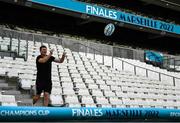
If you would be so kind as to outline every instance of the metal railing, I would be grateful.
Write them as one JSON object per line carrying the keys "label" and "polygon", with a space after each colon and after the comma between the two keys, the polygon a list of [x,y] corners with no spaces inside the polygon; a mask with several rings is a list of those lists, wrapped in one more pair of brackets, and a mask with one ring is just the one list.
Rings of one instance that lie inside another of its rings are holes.
{"label": "metal railing", "polygon": [[[102,57],[102,64],[104,64],[104,53],[103,53],[100,51],[96,49],[92,48],[80,43],[75,43],[74,42],[73,47],[79,46],[81,46],[85,47],[85,53],[84,51],[86,57],[87,55],[88,51],[87,53],[88,49],[90,49],[93,51],[92,55],[93,53],[93,58],[95,61],[96,57],[96,53],[97,51],[99,55],[100,54]],[[79,47],[78,50],[73,48],[72,50],[79,52],[81,52],[81,48]]]}
{"label": "metal railing", "polygon": [[[124,70],[124,68],[125,66],[124,63],[126,63],[133,66],[134,67],[134,73],[136,75],[137,72],[137,68],[141,68],[141,69],[144,69],[146,71],[146,77],[149,77],[149,72],[157,73],[159,75],[159,81],[163,80],[161,79],[163,74],[164,75],[169,77],[172,77],[173,80],[173,85],[175,86],[176,84],[175,84],[176,82],[175,82],[175,79],[179,79],[180,80],[180,78],[177,78],[178,77],[172,76],[172,75],[168,75],[169,74],[161,73],[161,72],[158,72],[154,70],[149,69],[140,66],[142,66],[134,65],[135,64],[130,63],[121,59],[118,59],[119,60],[122,61],[122,70]],[[117,59],[117,58],[116,58]]]}
{"label": "metal railing", "polygon": [[163,61],[163,67],[171,71],[174,71],[179,72],[179,69],[177,69],[178,65],[180,68],[180,60],[178,60],[175,58],[171,58],[165,57]]}
{"label": "metal railing", "polygon": [[[176,79],[180,80],[180,78],[170,75],[160,72],[158,72],[154,70],[149,69],[136,65],[133,64],[118,58],[112,56],[112,67],[114,67],[114,61],[113,63],[114,59],[115,59],[121,62],[118,63],[121,63],[122,70],[125,70],[125,63],[132,66],[134,68],[133,71],[134,74],[137,75],[137,68],[139,68],[145,70],[146,77],[149,77],[150,76],[150,72],[152,72],[158,74],[159,78],[157,79],[160,81],[162,81],[162,77],[163,75],[169,77],[173,78],[172,79],[173,84],[175,87],[176,83]],[[85,49],[85,54],[87,57],[87,49],[93,49],[91,50],[96,51],[100,54],[102,54],[102,65],[103,64],[105,63],[104,58],[105,57],[104,53],[102,53],[102,52],[95,49],[91,47],[89,47],[83,44],[79,43],[74,43],[74,45],[78,45],[84,47],[85,47],[86,51]],[[95,59],[96,61],[95,56],[96,55],[94,51],[93,55],[94,61]]]}

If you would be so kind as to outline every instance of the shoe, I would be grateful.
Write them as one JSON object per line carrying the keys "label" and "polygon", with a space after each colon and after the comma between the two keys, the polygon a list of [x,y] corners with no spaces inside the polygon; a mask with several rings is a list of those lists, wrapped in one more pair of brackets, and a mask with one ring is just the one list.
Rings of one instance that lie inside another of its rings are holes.
{"label": "shoe", "polygon": [[33,99],[33,105],[37,102],[34,96]]}

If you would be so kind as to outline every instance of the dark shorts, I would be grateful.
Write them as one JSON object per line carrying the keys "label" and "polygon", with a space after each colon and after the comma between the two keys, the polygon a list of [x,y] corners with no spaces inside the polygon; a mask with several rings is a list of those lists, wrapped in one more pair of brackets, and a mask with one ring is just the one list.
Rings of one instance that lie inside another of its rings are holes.
{"label": "dark shorts", "polygon": [[47,92],[47,93],[51,94],[52,86],[53,85],[45,85],[41,86],[36,86],[36,94],[39,95],[43,92]]}

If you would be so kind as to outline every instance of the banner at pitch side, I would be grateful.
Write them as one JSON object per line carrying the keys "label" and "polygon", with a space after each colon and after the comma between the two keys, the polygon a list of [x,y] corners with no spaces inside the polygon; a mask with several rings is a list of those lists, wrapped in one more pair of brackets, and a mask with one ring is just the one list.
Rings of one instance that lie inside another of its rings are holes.
{"label": "banner at pitch side", "polygon": [[162,21],[156,20],[138,15],[128,13],[120,11],[120,10],[109,9],[95,5],[81,2],[73,0],[27,0],[29,1],[40,4],[54,7],[72,11],[76,12],[83,13],[95,16],[109,19],[121,22],[127,23],[144,27],[167,32],[178,34],[180,34],[180,25],[169,23]]}
{"label": "banner at pitch side", "polygon": [[79,108],[49,107],[13,107],[1,106],[0,109],[0,121],[17,121],[15,122],[22,121],[50,121],[73,121],[77,120],[82,121],[82,120],[93,121],[114,121],[133,120],[133,119],[140,120],[145,120],[143,119],[149,120],[147,119],[159,120],[180,121],[180,110],[170,109],[147,108]]}

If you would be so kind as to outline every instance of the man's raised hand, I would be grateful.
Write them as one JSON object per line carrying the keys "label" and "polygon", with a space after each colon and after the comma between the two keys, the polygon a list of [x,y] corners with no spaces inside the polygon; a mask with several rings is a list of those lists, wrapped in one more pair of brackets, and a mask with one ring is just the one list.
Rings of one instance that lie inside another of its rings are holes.
{"label": "man's raised hand", "polygon": [[66,53],[67,54],[68,53],[64,52],[63,51],[62,57],[67,57]]}
{"label": "man's raised hand", "polygon": [[54,50],[55,49],[51,49],[50,52],[51,56],[53,54]]}

